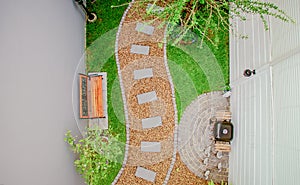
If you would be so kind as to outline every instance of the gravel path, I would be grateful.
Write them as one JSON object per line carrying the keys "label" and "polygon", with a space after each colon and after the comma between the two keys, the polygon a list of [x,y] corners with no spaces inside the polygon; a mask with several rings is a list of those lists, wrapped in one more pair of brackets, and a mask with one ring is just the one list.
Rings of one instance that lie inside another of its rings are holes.
{"label": "gravel path", "polygon": [[[117,34],[116,45],[116,57],[124,105],[126,120],[127,139],[124,162],[119,173],[112,184],[166,184],[170,176],[176,158],[177,114],[175,102],[174,88],[167,64],[166,55],[165,28],[157,27],[161,24],[158,20],[150,23],[141,16],[146,14],[146,9],[147,3],[143,6],[139,3],[132,2],[124,14]],[[155,127],[146,129],[142,127],[142,120],[148,118],[157,117],[161,117],[162,125]],[[135,71],[143,69],[151,69],[152,75],[136,79],[134,76]],[[141,143],[158,143],[159,149],[152,147],[141,150]],[[139,30],[142,24],[146,24],[148,30],[144,31]],[[146,97],[151,94],[156,97]]]}

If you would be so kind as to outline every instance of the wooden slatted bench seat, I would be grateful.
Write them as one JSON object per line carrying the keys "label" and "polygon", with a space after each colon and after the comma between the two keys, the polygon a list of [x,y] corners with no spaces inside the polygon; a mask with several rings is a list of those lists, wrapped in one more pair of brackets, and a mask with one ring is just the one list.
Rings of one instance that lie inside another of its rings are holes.
{"label": "wooden slatted bench seat", "polygon": [[100,75],[92,75],[88,76],[88,75],[81,74],[79,75],[80,87],[80,118],[105,118],[104,110],[103,93],[103,86],[102,88],[103,81],[103,77]]}

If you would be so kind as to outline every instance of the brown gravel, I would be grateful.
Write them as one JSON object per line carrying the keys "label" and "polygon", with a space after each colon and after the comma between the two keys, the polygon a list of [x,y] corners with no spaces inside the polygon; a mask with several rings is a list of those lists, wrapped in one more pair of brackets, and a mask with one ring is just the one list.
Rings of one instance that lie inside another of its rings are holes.
{"label": "brown gravel", "polygon": [[176,161],[173,169],[171,173],[170,180],[169,178],[168,184],[173,185],[205,185],[209,184],[204,180],[200,178],[191,172],[183,162],[181,161],[180,156],[177,152],[176,159]]}
{"label": "brown gravel", "polygon": [[[172,155],[174,150],[174,139],[175,113],[172,98],[172,93],[171,86],[169,81],[164,63],[164,52],[162,44],[164,37],[164,28],[156,29],[161,23],[157,21],[150,24],[156,27],[153,35],[149,36],[135,31],[136,21],[143,22],[147,21],[140,15],[145,15],[145,5],[142,9],[138,1],[129,11],[122,26],[118,42],[118,55],[122,76],[123,85],[127,102],[128,117],[130,126],[130,136],[128,156],[128,160],[126,166],[117,183],[123,185],[146,184],[154,184],[140,178],[136,178],[135,174],[137,166],[141,166],[153,171],[157,172],[155,184],[162,184],[170,167]],[[162,126],[151,129],[143,130],[141,126],[141,119],[154,116],[162,116]],[[140,151],[141,141],[154,141],[161,142],[161,153],[146,153]],[[137,81],[133,79],[133,71],[137,69],[141,69],[149,66],[153,69],[154,77],[146,79],[142,79]],[[158,100],[156,101],[139,105],[137,101],[137,95],[151,91],[156,91]],[[149,56],[133,54],[130,53],[130,48],[132,44],[150,46],[150,52]]]}
{"label": "brown gravel", "polygon": [[[151,15],[146,16],[146,8],[148,4],[148,3],[140,2],[135,2],[133,6],[130,9],[126,17],[124,22],[127,23],[125,22],[141,21],[139,20],[148,21],[146,20],[150,21],[157,20],[155,16],[149,16]],[[170,0],[162,1],[164,0],[158,0],[160,1],[156,1],[156,3],[158,6],[165,7]],[[150,0],[149,2],[150,3],[152,4]]]}
{"label": "brown gravel", "polygon": [[162,46],[161,49],[158,44],[159,43],[147,42],[134,42],[130,44],[129,43],[127,47],[119,48],[118,53],[119,58],[120,62],[120,67],[122,71],[125,66],[126,66],[137,60],[145,58],[145,56],[143,55],[134,54],[130,53],[130,49],[132,44],[140,45],[145,46],[149,46],[150,48],[149,56],[154,57],[159,57],[162,59],[163,59],[164,53]]}
{"label": "brown gravel", "polygon": [[[133,43],[143,43],[150,44],[147,42],[153,43],[157,45],[157,43],[163,43],[164,27],[163,27],[159,29],[158,27],[161,23],[159,22],[149,23],[149,21],[136,21],[132,22],[124,23],[122,27],[122,33],[119,37],[119,43],[118,41],[119,48],[125,48],[129,46]],[[148,23],[152,26],[153,26],[157,29],[154,29],[153,35],[147,35],[143,33],[138,32],[135,30],[137,22],[143,22],[147,24]]]}
{"label": "brown gravel", "polygon": [[171,163],[171,159],[166,159],[166,160],[153,165],[146,165],[142,167],[155,171],[159,170],[159,173],[157,173],[155,184],[147,181],[140,178],[135,178],[135,172],[137,167],[135,166],[131,166],[127,165],[121,176],[118,181],[117,184],[122,185],[151,185],[156,184],[154,185],[159,185],[163,184],[163,182],[170,164]]}

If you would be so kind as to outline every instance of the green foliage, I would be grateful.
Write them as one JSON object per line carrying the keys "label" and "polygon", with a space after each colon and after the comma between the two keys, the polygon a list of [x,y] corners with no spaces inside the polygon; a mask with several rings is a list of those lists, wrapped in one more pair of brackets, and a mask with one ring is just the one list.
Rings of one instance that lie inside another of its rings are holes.
{"label": "green foliage", "polygon": [[215,185],[213,181],[212,180],[208,182],[208,185]]}
{"label": "green foliage", "polygon": [[[212,181],[214,180],[212,180],[208,182],[208,185],[214,185],[216,184]],[[228,183],[227,182],[223,182],[222,180],[221,185],[228,185]],[[231,183],[229,184],[231,185]]]}
{"label": "green foliage", "polygon": [[[92,0],[87,0],[87,8],[92,12],[97,13],[98,21],[91,23],[87,23],[86,28],[87,62],[87,72],[93,72],[98,71],[107,72],[107,96],[109,133],[115,137],[121,144],[120,148],[122,149],[122,156],[118,162],[109,161],[109,166],[105,163],[100,164],[100,168],[106,168],[104,173],[98,173],[97,178],[101,180],[101,185],[107,185],[111,184],[121,168],[124,156],[126,137],[126,131],[122,99],[120,87],[118,81],[117,67],[114,55],[114,49],[116,28],[118,27],[126,6],[115,8],[111,8],[112,5],[116,4],[129,2],[129,0],[96,1],[92,3]],[[108,47],[103,48],[102,44]]]}
{"label": "green foliage", "polygon": [[[168,41],[169,43],[167,48],[167,52],[170,70],[175,87],[177,111],[178,111],[178,119],[180,120],[182,114],[185,109],[195,98],[201,94],[211,91],[207,78],[200,65],[190,56],[180,49],[180,46],[173,46],[172,42]],[[188,38],[196,39],[196,41],[194,45],[198,43],[197,39],[204,38],[204,44],[202,44],[202,49],[199,49],[200,53],[204,55],[202,59],[213,60],[213,58],[207,56],[207,52],[212,52],[213,55],[222,71],[222,74],[225,81],[225,86],[229,84],[229,31],[221,31],[213,32],[210,30],[208,37],[215,42],[214,43],[210,42],[204,37],[200,37],[201,33],[195,33],[193,38],[188,36],[193,34],[189,31],[187,34]],[[179,71],[175,69],[179,67],[186,74],[188,74],[188,79],[192,80],[192,85],[187,85],[187,80],[183,80],[183,75],[178,75]],[[170,38],[172,39],[176,38],[176,35],[179,35],[181,29],[173,29],[173,31],[170,31]],[[213,25],[217,25],[217,19],[213,19]],[[176,64],[175,65],[171,63],[169,62],[172,61]],[[216,90],[224,90],[222,89],[213,89]],[[216,61],[210,61],[213,63]]]}
{"label": "green foliage", "polygon": [[[185,34],[190,30],[194,32],[198,33],[203,36],[202,41],[205,39],[209,40],[212,43],[216,43],[222,38],[216,37],[211,38],[211,34],[216,35],[219,31],[224,31],[228,32],[231,26],[229,22],[229,17],[234,18],[236,17],[243,21],[247,20],[246,19],[245,13],[255,14],[259,15],[263,22],[266,30],[268,29],[268,24],[266,20],[265,16],[271,16],[281,20],[285,22],[294,22],[294,20],[290,17],[281,9],[273,3],[268,2],[264,2],[257,0],[189,0],[173,0],[166,6],[164,11],[156,15],[169,24],[175,26],[179,25],[184,28],[181,33],[182,37],[179,37],[178,41],[182,39]],[[155,3],[157,1],[151,0],[149,2]]]}
{"label": "green foliage", "polygon": [[269,29],[267,21],[265,17],[266,16],[268,15],[281,20],[285,22],[290,22],[294,23],[295,21],[290,17],[281,9],[276,5],[274,3],[257,1],[247,0],[233,0],[233,5],[231,11],[232,12],[231,16],[240,18],[242,20],[246,20],[246,16],[242,13],[258,14],[262,20],[264,24],[266,30],[268,30]]}
{"label": "green foliage", "polygon": [[102,130],[97,127],[92,128],[87,128],[86,137],[77,141],[69,130],[66,134],[65,141],[69,144],[73,152],[79,156],[79,159],[75,160],[74,163],[78,172],[81,174],[87,184],[94,185],[103,184],[103,180],[107,177],[110,172],[109,169],[115,166],[120,161],[122,161],[123,153],[122,147],[118,139],[118,135],[113,136],[107,131]]}
{"label": "green foliage", "polygon": [[167,51],[168,63],[172,77],[175,88],[176,103],[179,121],[183,112],[187,106],[201,94],[205,92],[209,92],[210,88],[206,77],[200,66],[194,60],[194,59],[179,48],[168,44]]}

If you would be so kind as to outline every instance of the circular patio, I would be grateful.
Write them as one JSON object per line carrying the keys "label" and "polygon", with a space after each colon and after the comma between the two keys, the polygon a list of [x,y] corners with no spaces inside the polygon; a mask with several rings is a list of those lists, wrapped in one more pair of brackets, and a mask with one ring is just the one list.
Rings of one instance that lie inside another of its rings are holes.
{"label": "circular patio", "polygon": [[210,118],[214,117],[217,112],[224,111],[229,111],[229,104],[228,99],[223,97],[221,92],[212,92],[210,93],[202,94],[187,107],[183,115],[179,125],[178,136],[178,149],[180,156],[182,160],[189,169],[196,175],[201,178],[209,180],[212,179],[216,182],[227,181],[228,175],[228,167],[229,153],[224,153],[218,152],[214,149],[213,130],[213,125],[210,125]]}

